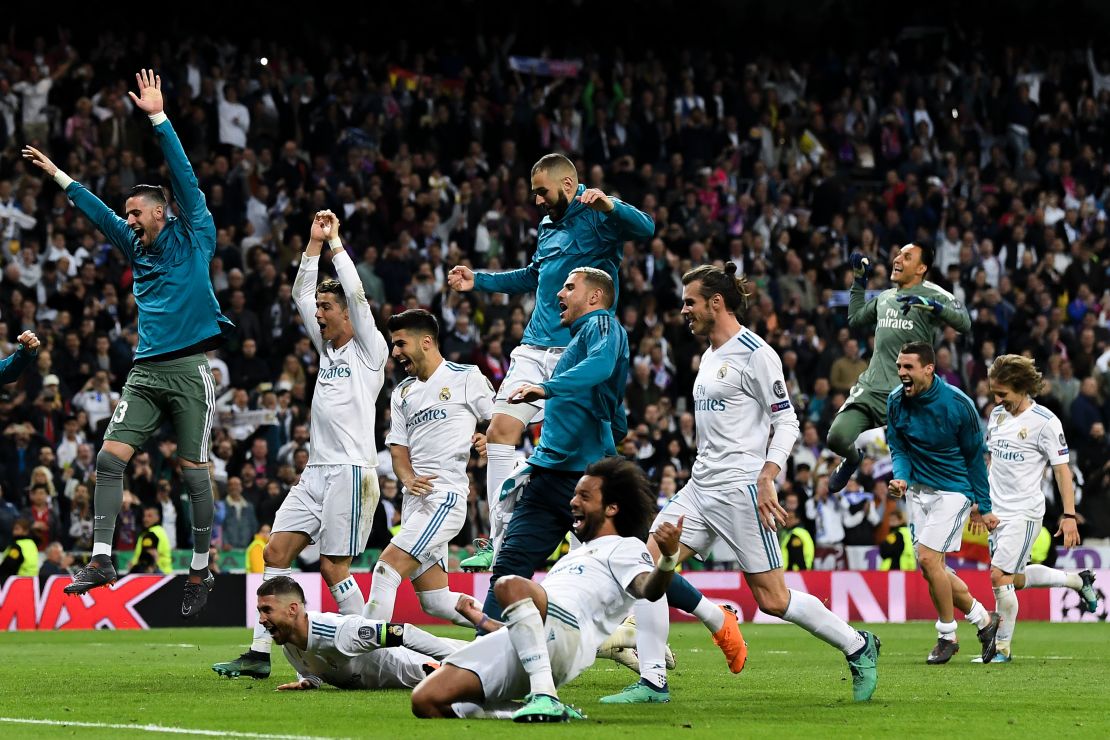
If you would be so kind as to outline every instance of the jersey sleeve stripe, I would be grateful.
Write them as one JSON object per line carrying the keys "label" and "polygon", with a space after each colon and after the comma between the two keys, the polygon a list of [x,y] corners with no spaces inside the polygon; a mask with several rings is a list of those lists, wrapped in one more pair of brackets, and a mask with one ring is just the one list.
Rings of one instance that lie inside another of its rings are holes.
{"label": "jersey sleeve stripe", "polygon": [[1055,417],[1053,414],[1037,406],[1032,407],[1032,412],[1046,419],[1051,420]]}
{"label": "jersey sleeve stripe", "polygon": [[758,349],[758,345],[749,337],[742,333],[738,337],[738,341],[750,350],[754,351]]}

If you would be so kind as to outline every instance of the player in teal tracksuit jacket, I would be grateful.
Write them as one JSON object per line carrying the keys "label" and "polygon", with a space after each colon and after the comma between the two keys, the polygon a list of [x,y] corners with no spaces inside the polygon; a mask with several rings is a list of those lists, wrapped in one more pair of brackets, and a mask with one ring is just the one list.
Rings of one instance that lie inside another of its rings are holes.
{"label": "player in teal tracksuit jacket", "polygon": [[947,663],[958,650],[954,613],[957,608],[978,628],[982,662],[989,663],[995,656],[999,614],[990,612],[972,596],[965,582],[944,567],[946,553],[959,549],[964,526],[973,504],[978,504],[978,513],[972,520],[991,529],[998,524],[991,510],[985,455],[987,451],[976,406],[969,397],[934,374],[934,353],[930,342],[915,342],[904,345],[897,359],[899,378],[903,385],[889,394],[887,405],[887,440],[893,460],[893,477],[887,491],[896,498],[909,493],[910,528],[920,566],[937,613],[937,642],[925,661],[930,664]]}
{"label": "player in teal tracksuit jacket", "polygon": [[26,147],[22,156],[54,178],[81,212],[125,255],[132,269],[134,294],[138,311],[138,345],[134,364],[107,428],[96,466],[94,548],[91,563],[80,570],[65,591],[77,594],[112,582],[116,576],[110,557],[116,519],[121,507],[124,471],[135,450],[146,442],[168,417],[174,424],[183,479],[190,495],[194,554],[182,607],[182,617],[193,619],[205,605],[212,578],[207,568],[213,509],[208,457],[216,392],[205,352],[219,347],[224,329],[233,325],[220,311],[209,276],[209,264],[215,251],[216,229],[194,171],[164,111],[160,77],[147,69],[137,75],[141,96],[130,94],[137,108],[148,114],[167,166],[179,214],[173,216],[162,187],[138,184],[127,194],[125,219],[33,147]]}
{"label": "player in teal tracksuit jacket", "polygon": [[[536,303],[522,339],[523,344],[544,347],[566,347],[570,343],[571,331],[560,323],[557,295],[571,270],[580,267],[592,267],[603,270],[619,285],[619,272],[625,241],[649,239],[654,233],[654,221],[650,216],[617,198],[611,198],[614,208],[609,214],[594,210],[576,199],[586,191],[585,186],[580,184],[566,211],[557,222],[546,215],[539,224],[536,253],[527,267],[506,272],[474,274],[474,290],[512,294],[536,292]],[[615,313],[615,300],[609,311]]]}
{"label": "player in teal tracksuit jacket", "polygon": [[888,417],[887,440],[893,461],[893,479],[906,481],[911,485],[923,485],[937,490],[962,493],[974,504],[978,504],[980,514],[990,513],[991,506],[985,457],[987,451],[977,409],[969,396],[935,375],[931,387],[918,396],[907,399],[901,386],[889,393],[887,408]]}
{"label": "player in teal tracksuit jacket", "polygon": [[533,471],[517,502],[492,567],[493,577],[484,607],[486,615],[499,619],[501,612],[492,585],[500,578],[511,574],[529,578],[563,540],[572,523],[570,504],[576,485],[588,465],[616,452],[614,433],[624,436],[620,427],[626,427],[622,406],[629,361],[628,337],[622,325],[608,312],[616,293],[613,280],[597,268],[579,268],[566,277],[558,299],[563,309],[561,320],[574,337],[557,364],[551,379],[537,385],[526,385],[514,392],[509,400],[515,404],[545,397],[549,404],[539,445],[527,461]]}

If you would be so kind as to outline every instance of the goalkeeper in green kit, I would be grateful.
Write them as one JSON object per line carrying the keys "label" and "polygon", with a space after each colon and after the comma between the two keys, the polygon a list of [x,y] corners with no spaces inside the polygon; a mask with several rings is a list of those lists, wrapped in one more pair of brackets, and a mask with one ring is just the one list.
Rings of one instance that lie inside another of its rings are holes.
{"label": "goalkeeper in green kit", "polygon": [[849,259],[855,273],[855,281],[850,291],[849,324],[853,330],[875,326],[875,345],[872,358],[830,426],[827,445],[843,459],[828,479],[830,493],[838,492],[846,486],[859,465],[862,455],[854,443],[864,430],[887,426],[887,398],[891,391],[900,386],[896,360],[901,347],[910,341],[934,344],[936,331],[946,324],[963,333],[969,330],[971,322],[967,309],[951,294],[925,279],[934,259],[932,247],[911,243],[900,248],[892,263],[891,279],[895,287],[885,290],[870,301],[865,300],[865,287],[873,269],[868,257],[854,252]]}

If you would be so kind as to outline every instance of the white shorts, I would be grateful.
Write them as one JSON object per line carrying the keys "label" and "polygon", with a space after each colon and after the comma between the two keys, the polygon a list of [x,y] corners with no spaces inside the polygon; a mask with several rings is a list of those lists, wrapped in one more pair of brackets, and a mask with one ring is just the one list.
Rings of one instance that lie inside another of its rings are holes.
{"label": "white shorts", "polygon": [[930,549],[942,553],[958,551],[962,545],[962,533],[972,505],[971,500],[961,493],[937,491],[926,486],[910,486],[908,493],[908,503],[909,525],[914,545],[921,544]]}
{"label": "white shorts", "polygon": [[291,488],[275,517],[272,532],[303,532],[314,542],[319,542],[321,554],[328,556],[357,556],[364,551],[380,496],[375,468],[350,465],[314,465],[305,468],[298,483]]}
{"label": "white shorts", "polygon": [[423,496],[407,494],[403,498],[401,530],[392,538],[391,544],[407,553],[421,564],[413,577],[417,577],[434,565],[446,560],[449,542],[461,531],[467,517],[467,494],[444,491],[435,491]]}
{"label": "white shorts", "polygon": [[[477,675],[481,683],[485,702],[507,701],[521,698],[528,694],[530,689],[529,679],[511,642],[508,627],[503,627],[496,631],[480,637],[450,655],[444,662],[468,670]],[[554,617],[549,613],[544,625],[548,640],[547,644],[553,679],[558,688],[574,679],[594,662],[596,652],[582,656],[580,649],[582,634],[578,628]]]}
{"label": "white shorts", "polygon": [[729,489],[706,490],[689,483],[673,496],[658,514],[651,527],[652,532],[663,522],[676,523],[680,516],[685,517],[680,542],[704,557],[708,556],[714,544],[719,540],[726,544],[736,556],[740,570],[746,573],[761,573],[782,567],[780,546],[775,532],[768,531],[762,524],[758,515],[756,482],[752,481]]}
{"label": "white shorts", "polygon": [[1036,521],[1016,519],[1001,522],[989,535],[988,539],[991,556],[991,566],[1009,575],[1024,573],[1032,548],[1041,530],[1041,520]]}
{"label": "white shorts", "polygon": [[493,413],[510,415],[527,425],[533,422],[540,423],[543,419],[544,400],[539,400],[528,403],[508,404],[507,397],[515,390],[525,385],[537,385],[551,379],[556,365],[566,348],[545,348],[532,345],[519,345],[510,355],[511,364],[496,394]]}
{"label": "white shorts", "polygon": [[502,495],[489,502],[490,522],[490,538],[495,554],[506,532],[516,504],[530,479],[532,467],[525,462],[518,465],[502,485]]}

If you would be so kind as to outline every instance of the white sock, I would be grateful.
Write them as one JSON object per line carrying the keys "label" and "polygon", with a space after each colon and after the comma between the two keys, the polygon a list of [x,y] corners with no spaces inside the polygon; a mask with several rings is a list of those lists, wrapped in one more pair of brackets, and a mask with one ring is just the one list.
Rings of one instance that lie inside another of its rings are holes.
{"label": "white sock", "polygon": [[[270,654],[272,645],[272,637],[261,624],[255,623],[254,628],[253,638],[250,650],[257,652]],[[271,579],[277,576],[287,576],[291,575],[291,568],[280,568],[265,566],[262,578],[263,582]]]}
{"label": "white sock", "polygon": [[1000,651],[1005,646],[1005,652],[1009,655],[1009,647],[1013,634],[1019,609],[1019,604],[1013,584],[1008,584],[993,589],[996,601],[996,611],[1000,614],[1001,620],[997,634],[997,641]]}
{"label": "white sock", "polygon": [[493,719],[511,719],[516,710],[520,708],[519,704],[508,702],[502,702],[485,706],[469,702],[456,702],[451,705],[452,710],[458,718]]}
{"label": "white sock", "polygon": [[92,552],[92,556],[103,555],[111,557],[112,553],[112,548],[110,544],[106,543],[94,543]]}
{"label": "white sock", "polygon": [[381,621],[391,621],[395,606],[396,594],[402,580],[400,575],[391,565],[379,559],[374,568],[369,596],[363,611],[364,617]]}
{"label": "white sock", "polygon": [[511,642],[526,672],[528,673],[531,693],[557,697],[556,689],[551,671],[550,658],[547,648],[543,623],[539,612],[531,598],[524,598],[510,605],[504,612]]}
{"label": "white sock", "polygon": [[457,625],[465,627],[474,627],[470,622],[456,611],[456,606],[462,594],[451,591],[448,587],[444,588],[417,592],[417,596],[423,611],[429,615],[450,621]]}
{"label": "white sock", "polygon": [[1026,581],[1024,588],[1066,587],[1075,590],[1082,589],[1082,581],[1078,575],[1040,565],[1027,565],[1025,572]]}
{"label": "white sock", "polygon": [[798,625],[820,639],[839,649],[846,655],[851,655],[866,645],[865,638],[856,630],[826,608],[819,599],[807,593],[789,590],[790,600],[782,619]]}
{"label": "white sock", "polygon": [[706,597],[703,596],[701,600],[695,608],[692,613],[696,617],[713,633],[717,632],[723,627],[725,619],[723,611],[720,606]]}
{"label": "white sock", "polygon": [[667,598],[665,595],[656,601],[639,600],[635,602],[633,610],[636,620],[636,646],[640,664],[640,677],[663,690],[667,687],[667,671],[665,662],[666,644],[669,633],[669,611]]}
{"label": "white sock", "polygon": [[207,570],[209,565],[209,553],[207,551],[199,553],[195,552],[192,555],[190,565],[191,570],[197,571],[202,570]]}
{"label": "white sock", "polygon": [[338,612],[343,615],[354,615],[361,614],[365,606],[362,593],[353,577],[349,575],[346,579],[329,588],[337,604]]}
{"label": "white sock", "polygon": [[955,620],[946,623],[938,620],[935,625],[938,634],[938,638],[951,641],[956,641],[956,634],[958,625]]}
{"label": "white sock", "polygon": [[980,630],[990,624],[990,616],[988,612],[982,604],[973,598],[973,604],[966,614],[965,619],[970,623],[975,624]]}
{"label": "white sock", "polygon": [[500,499],[502,485],[513,471],[516,461],[516,448],[512,445],[492,443],[487,443],[486,491],[490,517],[490,534],[495,547],[499,544],[498,540],[504,529],[495,521],[497,503]]}

